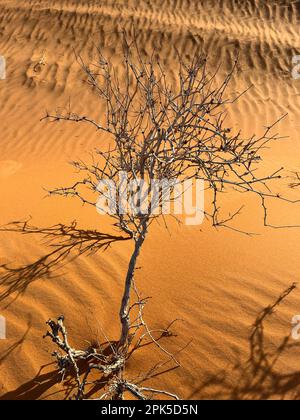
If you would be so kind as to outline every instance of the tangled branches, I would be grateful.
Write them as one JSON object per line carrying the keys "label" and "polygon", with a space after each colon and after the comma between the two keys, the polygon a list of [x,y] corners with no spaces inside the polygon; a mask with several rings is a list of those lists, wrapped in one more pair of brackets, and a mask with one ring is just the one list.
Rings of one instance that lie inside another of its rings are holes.
{"label": "tangled branches", "polygon": [[[78,350],[73,348],[69,343],[67,332],[64,322],[64,316],[57,317],[57,321],[51,320],[46,321],[49,328],[44,337],[50,337],[58,348],[52,354],[56,360],[59,372],[63,381],[68,374],[74,375],[76,383],[76,391],[73,398],[77,400],[85,399],[86,394],[86,389],[95,386],[100,383],[104,385],[104,391],[95,399],[114,399],[118,400],[123,399],[126,392],[129,392],[134,397],[142,400],[151,399],[156,395],[161,394],[169,398],[179,399],[178,395],[165,391],[143,386],[142,383],[149,379],[163,366],[172,361],[177,368],[179,364],[173,355],[166,350],[159,344],[159,340],[163,337],[169,337],[173,335],[170,328],[178,320],[174,320],[166,329],[160,330],[150,330],[142,317],[142,310],[147,299],[143,299],[135,304],[140,307],[138,316],[136,320],[130,327],[131,334],[130,339],[131,342],[136,341],[131,347],[121,348],[119,346],[109,342],[109,352],[100,346],[97,348],[91,346],[84,350]],[[168,355],[167,361],[157,364],[141,378],[137,378],[136,381],[127,379],[125,375],[125,370],[126,364],[133,353],[144,345],[150,343],[155,344],[163,352]],[[160,335],[156,338],[153,336],[158,333]],[[85,369],[80,369],[83,364]],[[95,371],[98,375],[95,378]]]}
{"label": "tangled branches", "polygon": [[[118,342],[112,346],[112,352],[107,358],[98,348],[78,351],[69,346],[62,316],[56,321],[48,321],[48,334],[61,351],[54,354],[62,374],[71,368],[76,376],[78,390],[76,398],[83,399],[91,373],[97,371],[110,378],[108,389],[99,398],[123,398],[126,391],[141,399],[160,393],[178,398],[166,392],[140,386],[137,382],[128,380],[124,376],[124,366],[133,349],[140,348],[141,343],[146,337],[159,348],[178,366],[175,356],[165,350],[143,320],[143,308],[147,300],[140,298],[135,287],[135,272],[138,258],[152,222],[162,214],[162,208],[168,198],[162,190],[157,195],[152,180],[167,180],[175,191],[176,184],[191,180],[203,180],[207,193],[211,197],[204,212],[214,227],[226,227],[240,231],[230,223],[240,212],[243,206],[228,215],[221,211],[220,199],[225,192],[240,192],[243,197],[253,195],[259,199],[264,212],[263,223],[269,227],[267,205],[267,200],[272,199],[291,201],[271,190],[271,183],[281,178],[283,167],[267,173],[262,169],[263,151],[273,142],[277,142],[282,138],[275,131],[275,127],[285,116],[279,117],[274,123],[267,126],[261,135],[244,138],[240,131],[236,132],[226,125],[226,109],[241,97],[241,93],[232,97],[227,96],[228,86],[237,66],[236,60],[232,69],[222,81],[218,82],[217,72],[210,73],[206,59],[199,53],[187,64],[178,53],[178,71],[176,81],[172,83],[155,52],[150,58],[144,57],[135,41],[129,42],[125,34],[123,54],[123,73],[121,78],[112,63],[100,51],[96,65],[87,65],[78,57],[87,78],[88,83],[106,111],[104,116],[96,120],[85,115],[78,115],[69,109],[46,114],[45,119],[56,122],[65,121],[88,124],[107,137],[108,148],[99,147],[91,162],[76,161],[72,164],[83,177],[70,186],[51,190],[50,194],[77,198],[83,203],[99,208],[99,195],[103,196],[113,210],[110,214],[116,227],[132,241],[133,248],[124,282],[124,289],[120,305],[119,316],[121,332]],[[66,240],[58,254],[63,256],[75,246],[81,252],[98,249],[98,235],[92,231],[93,240],[85,239],[84,233],[72,229],[64,233]],[[117,185],[121,173],[126,173],[127,182],[137,185],[136,191],[119,191],[113,196],[99,189],[99,182],[113,182]],[[123,203],[134,195],[136,200],[136,211],[131,212]],[[83,380],[80,375],[79,362],[87,363]],[[147,184],[146,192],[139,188],[140,179]],[[45,233],[54,239],[57,227]],[[145,198],[154,196],[155,200],[153,212],[153,199],[149,204]],[[133,290],[137,296],[137,302],[131,303]],[[171,332],[167,329],[160,332],[164,336]],[[112,238],[104,238],[104,243],[109,244]],[[134,318],[133,313],[136,308],[139,312]],[[80,239],[79,248],[77,243],[78,235]],[[148,204],[142,210],[143,202]]]}
{"label": "tangled branches", "polygon": [[[178,53],[179,68],[176,82],[171,84],[166,71],[154,53],[149,61],[141,53],[135,42],[129,43],[125,35],[124,42],[123,76],[118,78],[117,71],[100,50],[97,64],[88,66],[79,58],[88,83],[106,109],[105,117],[98,121],[83,115],[79,115],[69,110],[57,110],[56,114],[48,113],[43,119],[54,121],[67,121],[89,124],[106,135],[110,145],[108,150],[98,149],[91,164],[80,161],[73,162],[74,167],[83,174],[83,178],[70,186],[53,190],[51,194],[76,197],[85,204],[95,206],[97,201],[88,193],[93,192],[99,196],[98,186],[100,181],[113,180],[117,182],[120,172],[126,172],[128,182],[140,179],[149,182],[154,179],[160,180],[181,181],[200,179],[205,182],[205,188],[212,196],[211,207],[206,209],[205,213],[215,227],[231,227],[230,223],[234,217],[238,215],[241,209],[228,216],[221,214],[220,198],[224,192],[235,191],[252,194],[259,198],[266,213],[264,220],[265,225],[269,225],[267,218],[266,200],[272,198],[286,200],[277,193],[273,193],[269,185],[271,181],[281,179],[283,168],[278,168],[270,173],[260,173],[263,152],[271,143],[283,139],[274,130],[276,126],[286,115],[280,117],[273,123],[267,126],[262,135],[243,138],[240,131],[236,132],[226,125],[227,108],[241,97],[247,91],[233,97],[227,97],[227,90],[237,66],[237,59],[234,63],[232,69],[220,84],[217,80],[217,72],[211,74],[208,69],[207,60],[200,54],[196,54],[191,63],[186,63]],[[122,205],[122,197],[113,198],[106,195],[115,211],[111,216],[116,220],[116,224],[121,230],[134,236],[141,236],[143,228],[140,214],[131,214],[125,211]],[[147,210],[147,224],[160,215]],[[165,197],[161,196],[155,207],[160,208],[164,202]],[[150,196],[154,189],[150,187],[146,194]]]}

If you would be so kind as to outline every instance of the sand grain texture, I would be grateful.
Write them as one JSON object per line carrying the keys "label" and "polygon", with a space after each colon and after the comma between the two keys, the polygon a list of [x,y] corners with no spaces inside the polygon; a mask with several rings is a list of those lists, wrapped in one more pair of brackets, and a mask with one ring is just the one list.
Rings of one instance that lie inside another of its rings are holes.
{"label": "sand grain texture", "polygon": [[[75,175],[67,164],[68,160],[88,157],[88,151],[100,143],[98,133],[85,125],[53,124],[38,121],[46,111],[70,103],[76,110],[97,115],[100,111],[84,87],[81,72],[72,49],[89,61],[95,53],[93,42],[95,38],[118,65],[120,29],[135,26],[138,44],[145,50],[159,49],[163,63],[171,69],[176,67],[175,46],[189,58],[199,46],[208,54],[212,67],[222,62],[223,73],[229,69],[236,52],[240,53],[240,70],[233,80],[232,91],[240,92],[252,83],[254,87],[229,110],[229,120],[234,127],[240,127],[246,135],[261,131],[262,127],[288,111],[288,116],[280,126],[280,132],[289,138],[266,153],[266,166],[271,168],[283,165],[293,170],[300,170],[299,130],[300,126],[300,82],[291,78],[292,56],[300,52],[299,26],[300,2],[285,0],[138,0],[101,1],[91,0],[0,0],[0,53],[7,59],[7,79],[0,82],[0,225],[32,216],[34,225],[45,226],[77,220],[81,227],[107,228],[107,219],[102,219],[91,209],[85,209],[74,201],[45,198],[43,187],[66,185]],[[246,362],[251,355],[249,337],[252,325],[261,310],[276,300],[283,290],[300,279],[299,256],[300,230],[261,230],[261,209],[251,202],[240,223],[257,229],[262,235],[250,238],[227,230],[217,232],[206,226],[201,229],[170,224],[170,233],[162,225],[154,227],[143,249],[136,280],[144,294],[153,296],[146,314],[154,327],[160,327],[176,316],[185,321],[177,327],[178,338],[170,340],[169,347],[174,350],[193,338],[192,344],[181,354],[182,368],[160,377],[160,386],[187,398],[285,398],[298,396],[300,386],[299,371],[300,345],[284,350],[274,368],[269,372],[265,364],[266,380],[257,382],[254,366],[245,371]],[[21,278],[22,294],[14,300],[15,294],[1,300],[1,314],[7,318],[8,339],[0,341],[0,397],[18,399],[67,398],[53,376],[54,366],[50,365],[52,344],[42,339],[47,318],[64,313],[74,342],[80,345],[100,335],[103,329],[114,338],[118,335],[117,313],[130,244],[116,244],[107,252],[77,259],[55,271],[51,276],[26,282]],[[34,238],[7,233],[0,235],[0,265],[10,263],[17,267],[31,263],[46,252],[45,245]],[[290,333],[292,316],[300,312],[300,290],[295,290],[266,323],[264,346],[275,352],[282,339]],[[276,223],[295,223],[299,217],[299,207],[276,207],[273,215]],[[145,352],[136,355],[128,367],[129,374],[133,375],[145,369]],[[146,364],[157,361],[158,352],[150,352]]]}

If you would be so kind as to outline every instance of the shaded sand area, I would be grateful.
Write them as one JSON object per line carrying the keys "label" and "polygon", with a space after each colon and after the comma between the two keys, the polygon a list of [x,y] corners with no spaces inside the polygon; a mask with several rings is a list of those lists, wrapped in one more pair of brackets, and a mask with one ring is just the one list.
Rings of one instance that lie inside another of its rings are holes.
{"label": "shaded sand area", "polygon": [[[289,114],[277,129],[287,138],[265,153],[265,168],[285,167],[292,171],[300,170],[299,130],[300,126],[300,82],[291,78],[292,56],[300,52],[299,26],[300,2],[284,0],[139,0],[100,1],[92,0],[0,0],[0,54],[7,59],[7,80],[0,80],[0,225],[16,220],[24,220],[31,216],[33,225],[44,227],[76,220],[80,227],[108,231],[108,220],[89,208],[84,208],[76,201],[45,197],[45,188],[66,185],[77,176],[67,161],[89,157],[89,151],[104,141],[93,128],[83,125],[40,122],[46,111],[70,105],[76,111],[98,116],[102,112],[82,82],[83,75],[74,57],[74,50],[89,62],[95,55],[95,41],[118,63],[120,59],[120,30],[135,27],[138,44],[147,52],[157,47],[164,65],[176,69],[176,48],[189,58],[199,46],[208,54],[212,68],[222,62],[222,73],[228,71],[237,52],[240,56],[239,70],[231,85],[232,92],[240,92],[253,83],[252,89],[229,109],[228,121],[234,127],[240,127],[247,136],[260,131],[283,114]],[[263,215],[258,203],[250,201],[238,224],[261,235],[250,237],[228,230],[217,231],[205,224],[201,227],[179,226],[171,220],[167,231],[162,224],[153,226],[142,253],[136,279],[143,294],[153,296],[145,315],[154,328],[162,327],[175,317],[184,319],[175,329],[178,336],[164,343],[173,351],[192,341],[180,357],[182,367],[152,380],[152,384],[179,394],[183,398],[295,398],[300,390],[300,343],[279,347],[283,339],[290,334],[292,317],[300,312],[300,290],[296,289],[287,296],[272,316],[266,318],[263,331],[259,321],[251,339],[252,326],[263,309],[277,301],[283,291],[300,279],[299,251],[300,229],[262,229]],[[2,268],[0,280],[1,314],[7,318],[7,340],[0,340],[0,397],[17,399],[66,398],[68,393],[56,384],[55,366],[51,364],[52,343],[43,339],[46,319],[64,313],[73,343],[84,346],[86,340],[104,339],[103,332],[116,339],[119,332],[116,320],[126,266],[131,249],[130,243],[116,243],[108,251],[87,257],[83,256],[40,276],[36,266],[11,273]],[[32,264],[49,251],[39,238],[3,232],[0,236],[0,264],[18,268]],[[299,223],[300,206],[276,205],[271,212],[273,223],[286,225]],[[128,367],[129,377],[144,371],[160,358],[159,352],[145,349],[132,359]],[[243,203],[243,197],[232,197],[233,209]]]}

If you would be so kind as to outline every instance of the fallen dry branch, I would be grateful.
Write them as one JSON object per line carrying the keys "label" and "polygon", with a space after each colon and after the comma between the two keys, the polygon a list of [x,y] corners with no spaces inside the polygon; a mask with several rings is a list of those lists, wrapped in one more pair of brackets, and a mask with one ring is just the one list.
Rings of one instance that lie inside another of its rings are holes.
{"label": "fallen dry branch", "polygon": [[148,400],[155,399],[155,396],[160,394],[173,399],[178,400],[180,399],[176,394],[165,391],[147,387],[141,387],[129,382],[125,380],[121,380],[116,377],[113,382],[110,386],[108,391],[102,395],[99,399],[103,400],[104,399],[118,399],[120,398],[115,398],[128,391],[135,397],[140,400]]}
{"label": "fallen dry branch", "polygon": [[[64,324],[64,316],[59,316],[56,321],[50,319],[47,322],[49,329],[43,338],[49,337],[58,348],[52,354],[56,361],[62,382],[68,374],[72,374],[75,378],[76,384],[76,391],[71,398],[78,400],[84,399],[87,386],[95,385],[98,383],[105,383],[107,389],[97,399],[123,399],[124,395],[127,391],[137,398],[142,400],[151,399],[158,394],[162,394],[171,398],[179,399],[178,395],[149,387],[142,386],[140,377],[135,384],[124,377],[125,368],[126,364],[133,352],[130,348],[130,346],[121,348],[110,343],[111,352],[107,356],[101,348],[95,348],[91,346],[84,350],[77,350],[70,345],[68,338],[67,330]],[[134,346],[134,350],[141,348],[141,344],[144,337],[148,334],[151,342],[158,346],[158,339],[154,339],[153,335],[149,334],[150,330],[144,321],[136,328],[135,326],[135,332],[131,339],[133,340],[141,328],[146,330],[142,337]],[[164,364],[177,360],[173,356],[159,344],[160,349],[169,356],[168,360],[155,366],[143,377],[142,382],[151,378],[151,374]],[[174,324],[175,320],[164,330],[159,330],[163,336],[171,336],[170,326]],[[98,372],[99,376],[95,378],[91,379],[93,372]],[[85,364],[83,375],[80,367],[81,363]],[[137,306],[144,305],[141,300]]]}

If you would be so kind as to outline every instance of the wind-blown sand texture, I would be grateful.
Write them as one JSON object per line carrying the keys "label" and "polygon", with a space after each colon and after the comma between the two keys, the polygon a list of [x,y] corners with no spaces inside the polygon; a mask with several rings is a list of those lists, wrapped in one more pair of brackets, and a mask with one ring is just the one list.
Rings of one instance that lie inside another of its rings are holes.
{"label": "wind-blown sand texture", "polygon": [[[199,46],[209,55],[211,67],[222,64],[222,73],[230,69],[236,52],[240,55],[239,70],[230,88],[238,93],[253,83],[252,89],[229,109],[228,121],[249,136],[288,111],[288,116],[277,128],[287,138],[265,153],[265,168],[277,168],[283,165],[293,171],[300,170],[299,130],[300,126],[300,82],[291,78],[292,56],[300,52],[299,32],[300,2],[287,0],[102,0],[0,0],[0,54],[7,59],[7,80],[0,80],[0,225],[31,216],[33,225],[45,226],[77,220],[79,227],[108,230],[108,221],[90,208],[83,208],[77,201],[46,197],[44,188],[65,185],[77,176],[67,162],[73,159],[87,158],[89,151],[99,144],[99,134],[87,125],[40,122],[46,111],[70,104],[76,110],[97,115],[101,112],[82,82],[83,75],[74,57],[74,50],[88,61],[95,52],[93,41],[99,41],[106,52],[118,63],[121,28],[129,29],[134,25],[139,45],[146,51],[158,48],[164,65],[176,69],[176,48],[188,58]],[[298,344],[279,348],[284,337],[290,334],[292,317],[300,312],[300,293],[297,289],[284,300],[273,315],[267,318],[263,336],[259,326],[251,342],[251,327],[262,310],[275,302],[283,291],[300,278],[299,257],[300,229],[262,229],[262,211],[258,204],[250,202],[241,217],[240,225],[261,234],[251,237],[228,230],[217,231],[205,224],[200,227],[180,227],[172,220],[167,231],[163,224],[154,226],[144,246],[136,278],[145,296],[153,296],[145,313],[153,327],[162,327],[175,317],[185,320],[176,327],[177,336],[164,344],[174,351],[193,339],[180,357],[183,367],[153,379],[153,383],[189,399],[214,398],[293,398],[298,396],[300,385],[300,349]],[[64,313],[71,340],[79,346],[98,337],[104,340],[103,331],[115,339],[119,333],[117,314],[130,247],[126,242],[115,244],[106,252],[80,257],[45,276],[25,275],[23,271],[13,273],[12,279],[16,292],[8,295],[5,285],[0,286],[1,314],[7,318],[7,340],[0,340],[0,396],[4,399],[41,399],[66,398],[67,394],[57,382],[51,357],[52,343],[43,339],[46,319]],[[38,238],[3,232],[0,236],[0,263],[18,267],[32,263],[47,252],[47,247]],[[272,214],[274,224],[299,224],[299,206],[275,205]],[[133,376],[155,363],[160,356],[159,352],[145,350],[132,359],[127,371]],[[239,196],[231,204],[235,209],[243,199]],[[270,367],[274,356],[279,356],[275,366]],[[1,270],[2,284],[7,271]]]}

